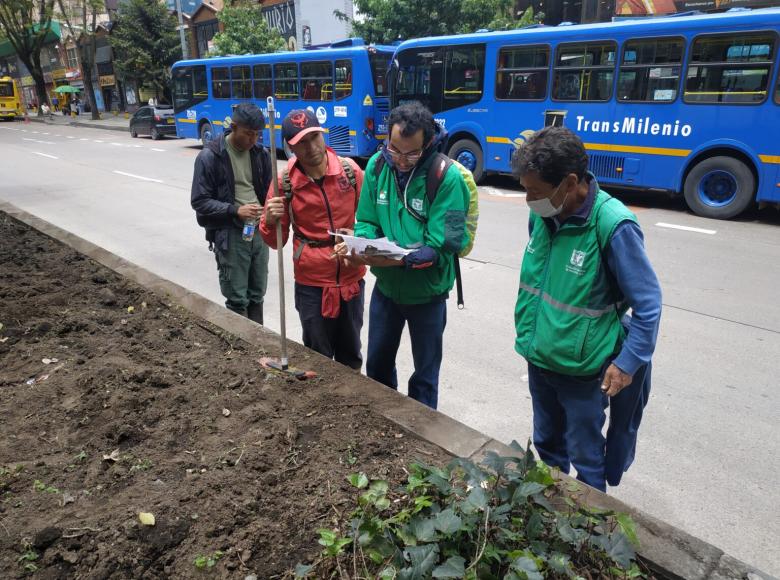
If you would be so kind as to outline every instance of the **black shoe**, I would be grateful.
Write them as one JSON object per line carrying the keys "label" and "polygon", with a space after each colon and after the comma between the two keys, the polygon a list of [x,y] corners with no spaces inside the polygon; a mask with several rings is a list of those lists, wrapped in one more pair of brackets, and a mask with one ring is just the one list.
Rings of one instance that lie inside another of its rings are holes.
{"label": "black shoe", "polygon": [[263,326],[263,302],[258,304],[249,304],[247,312],[247,317],[251,320]]}

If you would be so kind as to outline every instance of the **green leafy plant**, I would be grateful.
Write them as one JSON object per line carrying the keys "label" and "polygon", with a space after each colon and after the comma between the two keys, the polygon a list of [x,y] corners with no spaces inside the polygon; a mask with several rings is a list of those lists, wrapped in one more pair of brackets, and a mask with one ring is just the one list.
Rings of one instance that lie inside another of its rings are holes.
{"label": "green leafy plant", "polygon": [[26,572],[32,573],[37,571],[38,567],[35,563],[40,557],[38,553],[28,546],[23,554],[17,560],[22,566]]}
{"label": "green leafy plant", "polygon": [[490,451],[480,465],[464,459],[455,459],[445,469],[416,462],[409,467],[407,481],[393,491],[385,480],[370,480],[365,473],[353,473],[346,478],[355,490],[355,509],[336,530],[318,530],[320,544],[326,547],[313,563],[296,567],[294,574],[300,578],[329,577],[344,570],[354,570],[354,577],[403,580],[430,578],[500,579],[509,580],[576,577],[631,578],[645,576],[634,558],[637,538],[633,523],[627,515],[579,505],[559,489],[549,467],[535,459],[529,444],[526,450],[513,441],[514,453],[506,458]]}
{"label": "green leafy plant", "polygon": [[38,492],[42,492],[56,494],[60,492],[58,488],[48,485],[39,480],[34,480],[33,487],[34,491]]}
{"label": "green leafy plant", "polygon": [[146,471],[150,469],[154,464],[148,459],[142,460],[136,460],[136,463],[131,466],[129,470],[131,473],[137,471]]}
{"label": "green leafy plant", "polygon": [[221,551],[217,550],[210,555],[199,555],[195,558],[194,563],[195,567],[199,569],[210,569],[214,567],[217,563],[225,554]]}

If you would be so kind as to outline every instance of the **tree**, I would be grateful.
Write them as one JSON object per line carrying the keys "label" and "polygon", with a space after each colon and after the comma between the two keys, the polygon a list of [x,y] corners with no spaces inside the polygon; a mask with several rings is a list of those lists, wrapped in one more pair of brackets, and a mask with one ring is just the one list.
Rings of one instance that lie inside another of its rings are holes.
{"label": "tree", "polygon": [[353,35],[361,37],[370,42],[381,43],[390,43],[399,39],[408,39],[421,37],[468,33],[474,32],[480,29],[501,30],[510,29],[534,23],[532,8],[527,9],[520,20],[516,17],[514,0],[354,0],[354,5],[364,18],[363,20],[351,20],[343,12],[333,11],[336,16],[351,23]]}
{"label": "tree", "polygon": [[63,0],[57,0],[60,15],[65,21],[71,36],[75,41],[78,48],[78,56],[92,119],[100,119],[96,100],[92,75],[95,65],[97,45],[96,47],[97,16],[105,11],[103,0],[69,0],[67,9]]}
{"label": "tree", "polygon": [[284,49],[286,45],[279,32],[269,27],[265,18],[257,5],[245,0],[234,0],[226,4],[222,11],[218,14],[218,18],[224,30],[213,37],[214,49],[210,52],[210,56],[218,56],[234,54],[260,54],[276,52]]}
{"label": "tree", "polygon": [[170,67],[181,57],[180,44],[176,20],[163,4],[157,0],[129,0],[120,4],[120,9],[110,37],[110,42],[114,51],[114,67],[123,78],[134,85],[137,99],[140,103],[140,85],[148,83],[154,87],[157,98],[167,92],[170,80]]}
{"label": "tree", "polygon": [[48,102],[45,79],[41,62],[41,51],[51,32],[53,5],[55,0],[1,0],[0,5],[0,29],[10,42],[19,58],[27,68],[35,83],[36,93],[38,97],[38,115],[42,114],[40,108],[43,104]]}

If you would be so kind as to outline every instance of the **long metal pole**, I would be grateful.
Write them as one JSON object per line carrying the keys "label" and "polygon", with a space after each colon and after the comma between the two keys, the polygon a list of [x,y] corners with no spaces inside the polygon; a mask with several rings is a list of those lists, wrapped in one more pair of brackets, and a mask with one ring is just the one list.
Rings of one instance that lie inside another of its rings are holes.
{"label": "long metal pole", "polygon": [[[276,222],[277,254],[280,313],[281,355],[281,364],[282,370],[287,370],[289,365],[287,349],[286,332],[286,317],[285,294],[283,242],[281,219]],[[271,155],[271,159],[272,181],[274,193],[274,197],[279,197],[279,188],[277,174],[277,159],[275,135],[275,110],[273,97],[269,96],[267,99],[267,106],[269,121],[269,132]]]}
{"label": "long metal pole", "polygon": [[178,17],[181,47],[183,60],[187,60],[189,56],[187,52],[187,46],[184,28],[183,18],[181,4],[181,0],[176,0],[176,8]]}

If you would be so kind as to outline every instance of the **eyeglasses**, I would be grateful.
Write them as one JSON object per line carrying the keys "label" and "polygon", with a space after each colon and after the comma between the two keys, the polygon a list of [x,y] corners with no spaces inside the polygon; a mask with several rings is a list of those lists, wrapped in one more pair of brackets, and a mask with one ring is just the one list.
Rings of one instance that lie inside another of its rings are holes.
{"label": "eyeglasses", "polygon": [[421,158],[423,154],[422,150],[415,151],[407,153],[401,153],[392,149],[390,146],[386,146],[385,148],[393,160],[396,161],[403,159],[411,163],[416,163]]}

